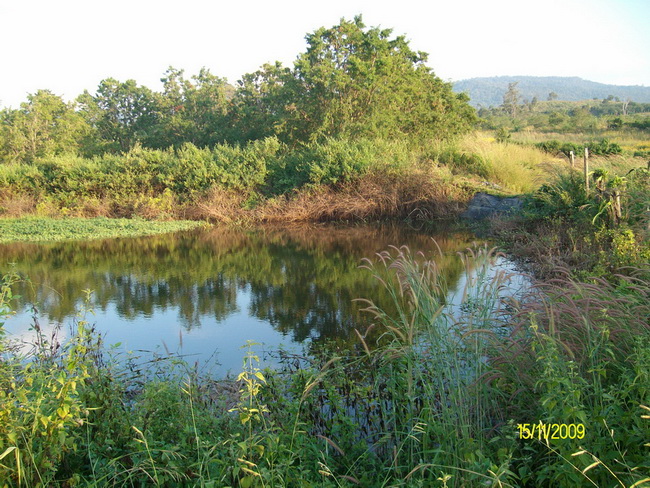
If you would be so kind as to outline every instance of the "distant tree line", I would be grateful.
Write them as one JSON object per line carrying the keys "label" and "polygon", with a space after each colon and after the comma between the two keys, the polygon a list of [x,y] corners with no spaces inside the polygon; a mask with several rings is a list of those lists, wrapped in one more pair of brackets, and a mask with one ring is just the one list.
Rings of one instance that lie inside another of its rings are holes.
{"label": "distant tree line", "polygon": [[482,107],[487,108],[499,106],[510,83],[517,83],[523,99],[528,99],[574,101],[591,100],[596,99],[601,100],[610,97],[620,100],[631,100],[637,102],[650,103],[650,87],[644,86],[623,86],[606,84],[594,82],[575,77],[546,77],[524,76],[501,76],[499,77],[491,77],[475,78],[454,82],[454,91],[468,93],[471,99],[469,103],[478,109]]}
{"label": "distant tree line", "polygon": [[518,82],[512,82],[503,96],[503,101],[500,106],[492,108],[482,108],[477,111],[483,128],[493,130],[507,129],[516,131],[528,127],[543,131],[565,131],[605,129],[614,130],[628,128],[646,130],[650,127],[650,103],[641,103],[621,100],[611,95],[601,100],[586,100],[577,102],[559,101],[554,93],[550,92],[547,100],[541,101],[534,97],[529,100],[522,97],[518,88]]}
{"label": "distant tree line", "polygon": [[162,91],[156,92],[131,80],[121,81],[110,78],[101,81],[95,93],[85,92],[69,103],[48,90],[40,90],[28,96],[18,109],[5,109],[0,112],[0,162],[31,162],[49,155],[71,154],[83,157],[126,152],[138,145],[153,149],[179,148],[188,143],[201,148],[226,143],[236,145],[273,136],[288,147],[335,138],[355,140],[363,138],[408,139],[414,141],[452,137],[470,130],[476,121],[475,111],[469,106],[467,95],[453,93],[450,84],[441,81],[426,64],[426,53],[413,51],[404,36],[392,37],[390,29],[367,28],[359,16],[352,21],[343,20],[331,29],[321,28],[306,36],[307,50],[298,56],[292,68],[278,62],[262,66],[258,71],[244,75],[235,88],[205,68],[190,78],[181,70],[170,67],[164,74]]}

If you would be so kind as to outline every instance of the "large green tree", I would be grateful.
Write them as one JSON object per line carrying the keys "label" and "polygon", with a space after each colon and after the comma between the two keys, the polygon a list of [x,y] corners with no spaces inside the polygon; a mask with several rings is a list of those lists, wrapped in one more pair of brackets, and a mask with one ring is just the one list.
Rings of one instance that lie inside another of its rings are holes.
{"label": "large green tree", "polygon": [[116,152],[121,151],[127,151],[139,143],[146,145],[155,145],[154,142],[159,135],[159,117],[156,99],[153,91],[144,86],[138,86],[134,80],[119,82],[111,77],[100,82],[96,94],[92,95],[86,90],[78,99],[82,113],[90,125],[95,128],[103,144],[103,150]]}
{"label": "large green tree", "polygon": [[208,69],[204,68],[189,80],[184,78],[183,71],[170,67],[161,80],[164,85],[163,93],[159,95],[158,107],[160,118],[160,133],[156,142],[158,147],[179,146],[186,142],[190,142],[201,147],[211,146],[219,142],[223,142],[226,137],[226,128],[229,100],[233,97],[234,89],[225,79],[212,74]]}
{"label": "large green tree", "polygon": [[392,37],[392,29],[366,28],[360,16],[351,21],[341,20],[339,24],[329,29],[321,28],[306,36],[308,46],[306,52],[300,55],[290,71],[276,64],[244,79],[241,87],[249,92],[235,108],[244,111],[249,119],[273,125],[275,133],[287,142],[320,140],[329,137],[404,137],[419,139],[446,137],[467,131],[475,121],[474,111],[467,103],[467,96],[453,93],[450,84],[443,82],[425,64],[427,57],[425,53],[413,51],[404,36]]}
{"label": "large green tree", "polygon": [[238,83],[237,90],[232,101],[228,122],[229,130],[229,141],[238,143],[252,140],[261,139],[284,132],[287,115],[294,107],[291,96],[293,89],[285,85],[294,83],[290,68],[283,67],[281,63],[264,64],[258,71],[244,75]]}
{"label": "large green tree", "polygon": [[91,130],[79,113],[75,109],[74,104],[68,104],[60,97],[47,90],[40,90],[35,93],[28,95],[26,102],[21,103],[20,108],[15,110],[6,109],[0,112],[0,155],[5,162],[32,162],[36,159],[49,155],[54,155],[66,153],[76,154],[80,152],[83,141]]}

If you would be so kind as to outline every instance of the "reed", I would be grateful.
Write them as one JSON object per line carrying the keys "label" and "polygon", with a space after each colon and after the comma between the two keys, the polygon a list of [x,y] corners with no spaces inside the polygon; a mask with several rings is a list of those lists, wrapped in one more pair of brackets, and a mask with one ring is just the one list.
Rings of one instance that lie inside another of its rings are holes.
{"label": "reed", "polygon": [[[396,313],[391,314],[369,301],[367,311],[373,314],[381,334],[379,338],[380,347],[372,351],[366,346],[377,374],[373,385],[384,399],[379,425],[383,427],[378,444],[395,458],[387,469],[386,479],[404,477],[426,479],[435,467],[450,470],[453,481],[448,486],[461,486],[465,483],[481,483],[488,477],[491,483],[507,485],[513,474],[507,469],[508,457],[503,450],[500,457],[476,456],[476,452],[489,453],[498,439],[493,438],[494,430],[503,420],[488,384],[481,379],[489,372],[486,361],[502,323],[503,285],[508,278],[505,273],[491,273],[491,268],[498,256],[494,251],[484,248],[469,251],[460,257],[466,269],[465,283],[452,300],[445,300],[449,287],[435,262],[442,256],[412,256],[407,247],[379,254],[377,263],[367,262],[367,266],[389,291]],[[489,468],[493,468],[493,475],[488,476]]]}
{"label": "reed", "polygon": [[[581,440],[562,439],[550,442],[538,438],[514,455],[520,459],[513,464],[524,482],[537,485],[574,486],[591,481],[598,486],[608,486],[618,481],[622,486],[629,486],[647,477],[649,467],[643,451],[632,439],[649,439],[650,432],[634,412],[648,400],[647,380],[650,328],[649,291],[646,266],[618,276],[618,283],[614,284],[598,276],[582,282],[563,269],[555,278],[537,284],[531,291],[531,295],[518,304],[512,317],[512,330],[508,338],[490,359],[491,371],[490,382],[509,396],[503,406],[507,416],[518,423],[581,424],[590,433]],[[573,456],[579,450],[590,452],[591,456]],[[597,458],[597,465],[589,466]],[[612,477],[612,468],[617,478]]]}

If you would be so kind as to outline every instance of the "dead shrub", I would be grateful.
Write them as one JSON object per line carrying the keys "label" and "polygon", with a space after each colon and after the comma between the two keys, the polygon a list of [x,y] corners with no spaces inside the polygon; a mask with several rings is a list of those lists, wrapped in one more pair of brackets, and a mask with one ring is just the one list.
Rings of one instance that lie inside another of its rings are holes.
{"label": "dead shrub", "polygon": [[256,216],[259,221],[321,221],[344,220],[362,220],[384,218],[408,218],[414,220],[428,220],[455,216],[463,210],[471,196],[460,188],[442,181],[427,171],[415,171],[407,173],[376,172],[365,175],[353,181],[340,184],[334,187],[322,187],[298,191],[291,197],[274,199],[258,210]]}
{"label": "dead shrub", "polygon": [[8,217],[18,217],[35,213],[37,202],[35,198],[29,195],[21,194],[5,190],[5,191],[0,192],[0,215]]}
{"label": "dead shrub", "polygon": [[184,218],[194,220],[205,220],[224,223],[230,223],[250,218],[250,212],[243,208],[244,203],[246,198],[246,194],[229,191],[217,188],[213,188],[206,195],[199,197],[192,202],[185,205],[180,211]]}

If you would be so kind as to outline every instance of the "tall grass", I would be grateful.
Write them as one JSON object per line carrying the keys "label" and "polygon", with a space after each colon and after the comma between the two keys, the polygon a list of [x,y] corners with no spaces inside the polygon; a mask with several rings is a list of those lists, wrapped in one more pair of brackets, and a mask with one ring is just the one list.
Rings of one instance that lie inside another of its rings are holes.
{"label": "tall grass", "polygon": [[376,326],[381,333],[378,341],[380,347],[372,351],[364,341],[364,347],[377,373],[373,387],[383,392],[384,401],[377,427],[383,449],[393,457],[386,478],[427,479],[434,473],[444,473],[451,476],[450,486],[460,486],[467,482],[507,486],[512,474],[509,470],[507,449],[494,456],[488,445],[494,441],[493,430],[501,421],[493,393],[482,379],[488,367],[485,361],[502,322],[503,284],[509,279],[504,272],[490,273],[497,255],[485,248],[460,256],[466,268],[465,285],[456,300],[447,301],[448,287],[436,264],[437,256],[412,256],[407,247],[380,254],[378,263],[367,262],[368,267],[390,292],[395,312],[390,313],[369,301],[368,311],[376,317]]}
{"label": "tall grass", "polygon": [[650,350],[650,290],[647,281],[638,278],[649,271],[647,267],[621,277],[617,286],[601,278],[594,278],[588,282],[576,281],[566,269],[560,277],[539,284],[532,290],[533,296],[518,306],[510,337],[492,358],[492,382],[509,395],[508,402],[503,405],[508,417],[519,423],[583,424],[587,435],[582,439],[533,440],[521,445],[513,457],[513,469],[518,472],[523,482],[536,486],[575,486],[592,483],[596,486],[630,486],[650,475],[650,466],[643,443],[650,437],[650,426],[642,417],[642,408],[650,399],[648,354]]}
{"label": "tall grass", "polygon": [[476,134],[464,138],[460,145],[461,150],[477,155],[489,163],[487,174],[489,181],[494,181],[517,193],[524,193],[536,189],[547,177],[546,166],[559,163],[559,161],[534,148],[513,144],[494,142],[483,136]]}
{"label": "tall grass", "polygon": [[482,133],[476,133],[466,136],[461,140],[436,145],[431,150],[431,158],[440,164],[448,167],[456,174],[479,179],[500,185],[505,193],[522,193],[532,191],[548,178],[547,171],[549,166],[561,164],[560,160],[549,156],[536,148],[496,141]]}

